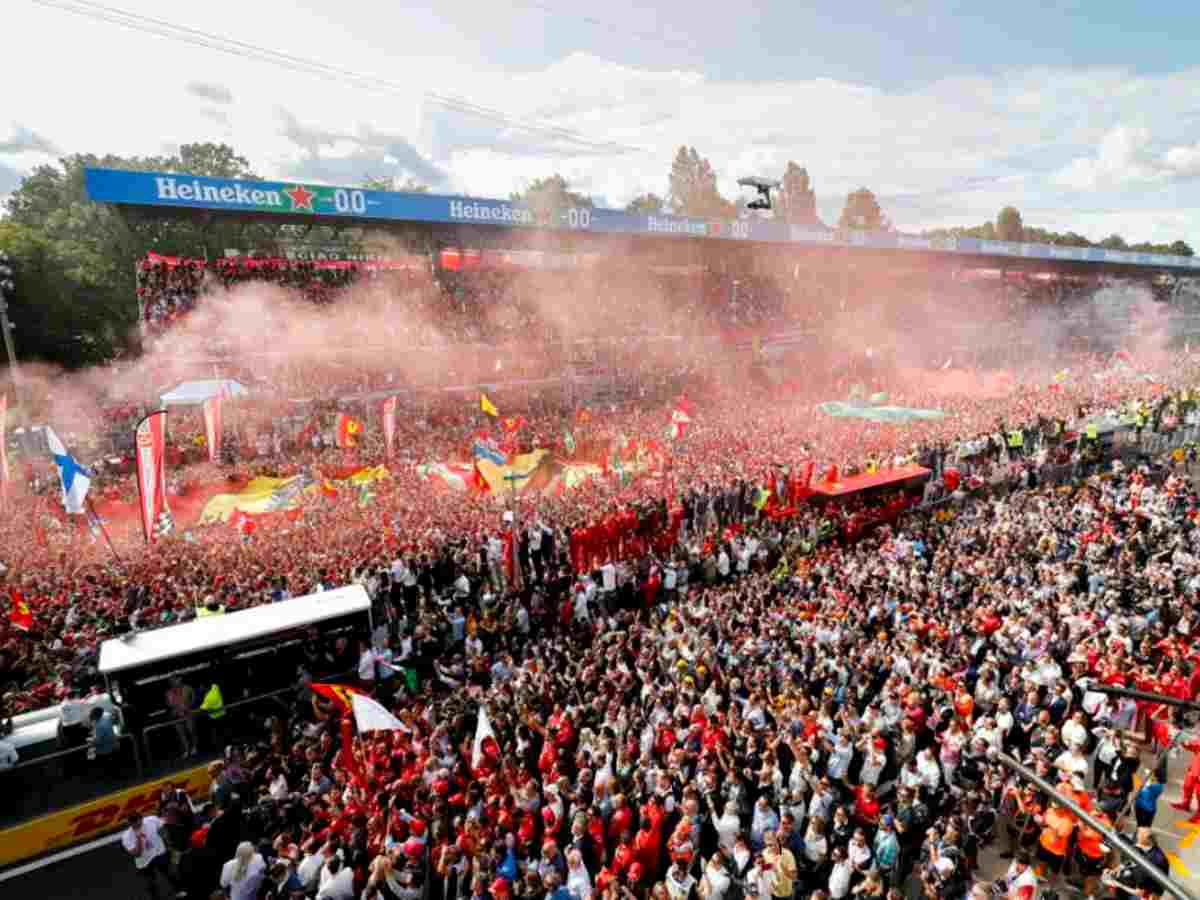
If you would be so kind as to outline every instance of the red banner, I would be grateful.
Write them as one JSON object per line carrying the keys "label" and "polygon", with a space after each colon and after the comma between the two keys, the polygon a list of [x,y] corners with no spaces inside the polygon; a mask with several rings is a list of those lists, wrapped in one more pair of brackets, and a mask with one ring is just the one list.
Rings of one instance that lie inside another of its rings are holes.
{"label": "red banner", "polygon": [[149,415],[138,425],[135,437],[137,476],[140,501],[139,505],[144,535],[147,543],[152,543],[156,535],[155,526],[161,514],[166,508],[165,471],[165,442],[163,428],[164,410]]}
{"label": "red banner", "polygon": [[382,410],[383,428],[385,440],[385,458],[391,460],[393,456],[395,437],[395,416],[397,405],[397,397],[393,396],[384,400]]}
{"label": "red banner", "polygon": [[222,435],[222,392],[205,400],[203,404],[203,412],[208,453],[210,462],[215,464],[219,463],[221,439]]}

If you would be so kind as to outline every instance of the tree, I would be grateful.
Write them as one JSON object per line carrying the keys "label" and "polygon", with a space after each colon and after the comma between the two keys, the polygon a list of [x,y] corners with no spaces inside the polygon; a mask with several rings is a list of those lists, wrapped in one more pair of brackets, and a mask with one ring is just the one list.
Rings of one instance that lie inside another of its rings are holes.
{"label": "tree", "polygon": [[645,193],[635,198],[627,204],[625,211],[632,214],[654,214],[662,212],[664,205],[664,199],[653,193]]}
{"label": "tree", "polygon": [[706,218],[734,218],[736,206],[721,195],[718,189],[715,171],[708,160],[700,157],[695,149],[681,146],[673,162],[669,178],[670,187],[668,201],[669,208],[674,214]]}
{"label": "tree", "polygon": [[429,193],[429,187],[410,176],[401,183],[397,176],[367,176],[358,186],[367,190],[410,193]]}
{"label": "tree", "polygon": [[111,307],[97,300],[90,286],[68,274],[72,261],[35,229],[10,221],[0,221],[0,249],[11,259],[14,286],[10,301],[10,316],[15,328],[16,347],[20,357],[52,360],[70,368],[97,363],[111,357],[120,341],[121,316],[114,316]]}
{"label": "tree", "polygon": [[1194,256],[1194,251],[1187,243],[1181,240],[1177,240],[1168,246],[1168,250],[1171,254],[1190,257]]}
{"label": "tree", "polygon": [[[106,359],[136,340],[137,313],[135,263],[149,251],[186,256],[222,256],[226,248],[276,247],[287,226],[239,221],[219,216],[209,222],[199,217],[166,218],[152,211],[124,211],[88,200],[84,187],[84,168],[96,167],[136,171],[158,171],[205,176],[255,178],[246,160],[224,144],[187,144],[174,156],[128,157],[77,154],[60,159],[57,165],[41,165],[26,177],[5,203],[11,225],[20,226],[26,260],[21,270],[40,274],[54,267],[65,280],[50,279],[47,289],[54,296],[78,299],[79,308],[65,316],[64,322],[80,321],[71,334],[88,335],[92,354]],[[69,346],[59,333],[61,325],[48,316],[32,315],[21,323],[20,351],[69,365],[81,364],[78,348]]]}
{"label": "tree", "polygon": [[810,179],[806,169],[789,160],[783,176],[781,188],[777,195],[777,204],[780,218],[791,224],[806,225],[815,225],[820,224],[816,211],[815,193],[812,189]]}
{"label": "tree", "polygon": [[522,203],[529,207],[542,222],[553,220],[557,214],[572,208],[593,208],[594,204],[591,198],[570,190],[568,181],[558,173],[548,177],[535,179],[523,192],[510,194],[510,201]]}
{"label": "tree", "polygon": [[1008,242],[1021,242],[1024,234],[1024,224],[1020,213],[1014,206],[1006,206],[998,213],[995,223],[995,231],[996,239]]}
{"label": "tree", "polygon": [[886,230],[887,221],[874,194],[868,189],[863,187],[849,194],[838,224],[840,229],[873,231]]}
{"label": "tree", "polygon": [[256,180],[260,177],[252,171],[249,161],[244,157],[239,155],[227,144],[199,143],[182,145],[177,159],[171,161],[178,165],[168,170],[200,176]]}
{"label": "tree", "polygon": [[1098,246],[1106,249],[1117,250],[1123,250],[1127,249],[1127,244],[1123,238],[1117,234],[1113,234],[1101,241]]}

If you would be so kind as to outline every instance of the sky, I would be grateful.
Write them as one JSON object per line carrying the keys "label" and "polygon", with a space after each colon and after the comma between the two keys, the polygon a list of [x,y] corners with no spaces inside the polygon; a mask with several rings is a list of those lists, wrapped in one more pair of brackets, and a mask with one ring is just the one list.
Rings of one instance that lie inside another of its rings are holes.
{"label": "sky", "polygon": [[[711,160],[726,196],[736,198],[738,176],[779,176],[790,159],[808,169],[822,218],[834,223],[849,191],[864,185],[876,193],[886,214],[901,230],[980,224],[1011,203],[1029,225],[1080,232],[1096,241],[1116,232],[1131,241],[1187,241],[1200,250],[1200,64],[1194,51],[1200,8],[1193,0],[1165,0],[1148,7],[1105,1],[990,4],[901,0],[894,3],[773,2],[705,4],[515,0],[508,4],[468,2],[438,6],[370,2],[116,0],[107,9],[156,19],[150,28],[185,27],[203,47],[69,11],[97,8],[86,0],[10,0],[5,17],[13,36],[0,56],[0,197],[34,167],[70,153],[157,155],[194,141],[229,142],[263,177],[348,185],[379,175],[416,179],[439,192],[501,197],[555,171],[602,206],[622,206],[643,191],[665,194],[671,158],[683,143]],[[286,55],[269,63],[253,48],[230,53],[228,40]]]}

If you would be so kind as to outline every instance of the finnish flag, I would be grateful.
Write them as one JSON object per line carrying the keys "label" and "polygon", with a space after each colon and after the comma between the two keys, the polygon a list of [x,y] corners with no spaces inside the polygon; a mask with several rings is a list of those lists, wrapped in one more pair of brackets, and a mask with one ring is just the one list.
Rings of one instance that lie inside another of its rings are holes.
{"label": "finnish flag", "polygon": [[46,426],[45,430],[48,446],[59,472],[63,495],[64,507],[67,513],[77,514],[84,512],[86,496],[90,487],[91,474],[85,467],[81,466],[67,450],[51,427]]}

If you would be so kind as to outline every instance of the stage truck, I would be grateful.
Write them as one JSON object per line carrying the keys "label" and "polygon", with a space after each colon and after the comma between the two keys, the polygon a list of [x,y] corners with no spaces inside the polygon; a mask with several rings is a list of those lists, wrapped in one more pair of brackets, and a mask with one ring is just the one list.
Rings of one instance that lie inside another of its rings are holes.
{"label": "stage truck", "polygon": [[[11,740],[21,757],[14,768],[0,774],[10,786],[0,819],[0,869],[31,858],[102,837],[120,828],[131,812],[155,810],[162,790],[176,784],[198,796],[208,792],[207,761],[220,757],[225,745],[245,739],[262,740],[264,719],[304,701],[307,681],[345,680],[354,674],[358,641],[372,638],[373,620],[370,598],[359,584],[233,612],[202,616],[171,627],[133,632],[102,643],[97,666],[106,690],[81,701],[82,710],[69,710],[64,726],[63,704],[14,717]],[[97,759],[86,727],[93,708],[105,709],[113,719],[118,739],[115,755]],[[174,684],[191,687],[193,713],[185,722],[168,706],[167,693]],[[222,695],[224,715],[215,720],[198,708],[214,683]],[[199,740],[199,753],[189,753],[191,740]]]}

